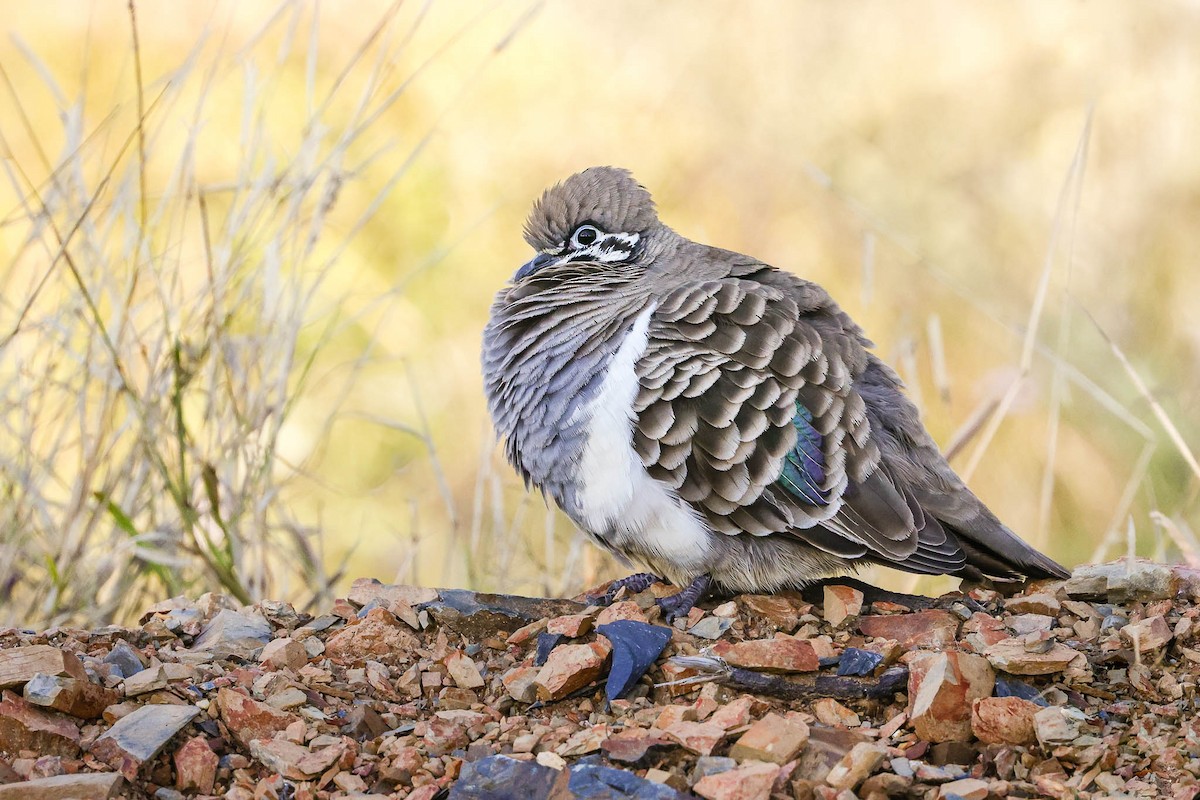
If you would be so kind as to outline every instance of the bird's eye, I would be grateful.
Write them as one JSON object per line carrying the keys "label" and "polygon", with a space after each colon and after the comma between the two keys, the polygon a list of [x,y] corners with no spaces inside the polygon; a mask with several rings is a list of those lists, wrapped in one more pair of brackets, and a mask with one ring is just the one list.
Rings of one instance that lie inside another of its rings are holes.
{"label": "bird's eye", "polygon": [[579,225],[573,233],[571,238],[570,243],[573,248],[587,247],[596,242],[600,235],[600,230],[593,225],[589,224]]}

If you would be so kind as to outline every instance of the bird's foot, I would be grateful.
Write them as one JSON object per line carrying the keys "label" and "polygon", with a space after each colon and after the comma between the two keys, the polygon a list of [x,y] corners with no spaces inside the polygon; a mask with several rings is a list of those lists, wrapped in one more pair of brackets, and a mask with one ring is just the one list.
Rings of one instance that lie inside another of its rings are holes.
{"label": "bird's foot", "polygon": [[658,599],[657,603],[662,610],[665,621],[672,624],[676,618],[686,617],[695,604],[707,594],[713,583],[711,576],[707,574],[702,574],[697,577],[686,587],[676,594]]}
{"label": "bird's foot", "polygon": [[603,595],[594,595],[588,596],[588,601],[594,605],[607,606],[612,604],[621,589],[626,589],[631,593],[638,593],[645,590],[655,583],[666,583],[666,580],[652,573],[641,572],[613,581]]}

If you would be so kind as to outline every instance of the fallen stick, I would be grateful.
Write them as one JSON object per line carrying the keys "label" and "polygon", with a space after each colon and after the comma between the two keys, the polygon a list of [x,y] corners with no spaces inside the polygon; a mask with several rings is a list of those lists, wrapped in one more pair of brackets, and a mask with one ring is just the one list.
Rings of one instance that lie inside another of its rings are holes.
{"label": "fallen stick", "polygon": [[722,659],[714,656],[679,656],[669,659],[674,665],[697,670],[705,674],[658,685],[678,685],[712,681],[744,691],[788,699],[808,699],[826,697],[837,699],[885,699],[907,688],[908,669],[905,665],[889,668],[879,678],[827,675],[817,675],[809,679],[792,679],[773,674],[731,666]]}

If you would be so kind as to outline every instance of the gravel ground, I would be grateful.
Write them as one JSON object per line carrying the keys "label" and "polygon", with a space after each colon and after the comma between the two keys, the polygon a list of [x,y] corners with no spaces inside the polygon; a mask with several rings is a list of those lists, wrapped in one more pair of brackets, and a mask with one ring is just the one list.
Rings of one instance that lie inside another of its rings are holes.
{"label": "gravel ground", "polygon": [[982,588],[933,600],[870,597],[848,584],[766,596],[746,595],[711,603],[668,626],[654,601],[661,585],[603,608],[576,601],[499,596],[356,581],[347,598],[316,619],[275,601],[240,608],[222,595],[169,599],[146,612],[137,628],[0,632],[0,798],[339,798],[369,795],[428,800],[435,798],[836,798],[1168,797],[1190,800],[1200,793],[1200,723],[1196,716],[1198,570],[1137,561],[1078,567],[1070,580],[1032,584],[1010,597]]}

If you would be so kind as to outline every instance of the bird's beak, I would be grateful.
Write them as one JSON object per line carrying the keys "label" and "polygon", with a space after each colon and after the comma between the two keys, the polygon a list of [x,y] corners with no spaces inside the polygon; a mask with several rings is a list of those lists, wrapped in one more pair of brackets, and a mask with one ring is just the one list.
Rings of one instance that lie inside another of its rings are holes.
{"label": "bird's beak", "polygon": [[540,253],[521,267],[513,277],[513,281],[519,281],[535,272],[554,260],[554,256],[544,253]]}

